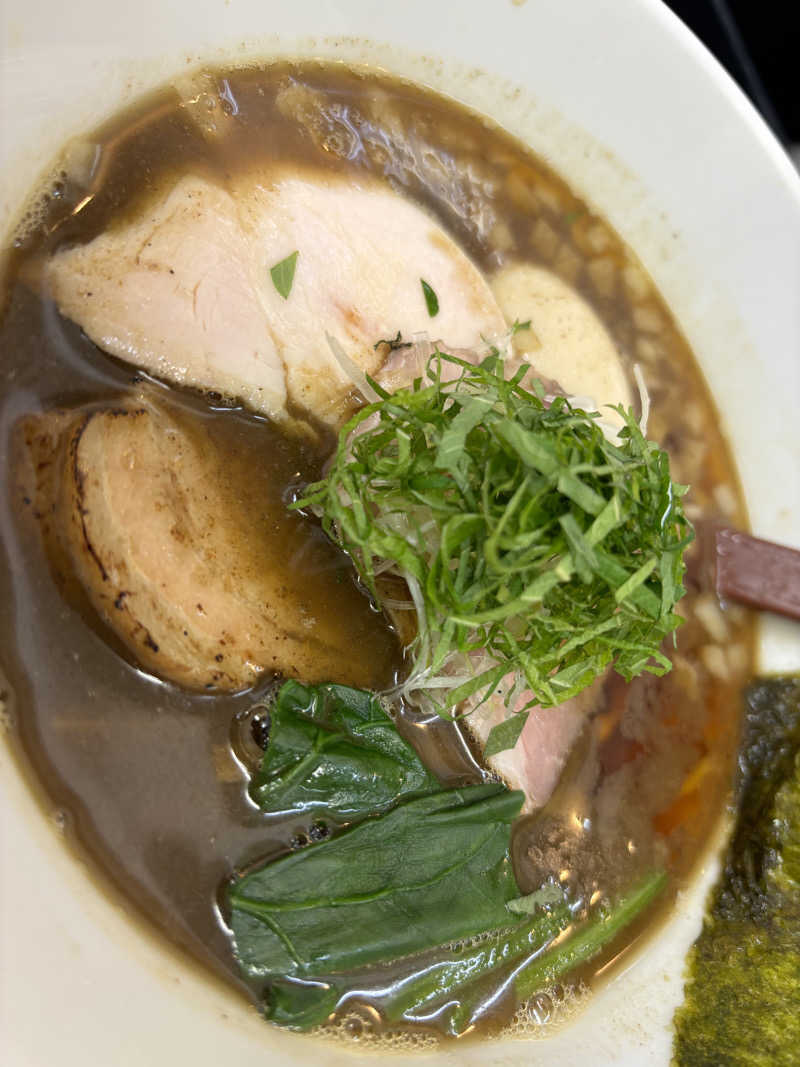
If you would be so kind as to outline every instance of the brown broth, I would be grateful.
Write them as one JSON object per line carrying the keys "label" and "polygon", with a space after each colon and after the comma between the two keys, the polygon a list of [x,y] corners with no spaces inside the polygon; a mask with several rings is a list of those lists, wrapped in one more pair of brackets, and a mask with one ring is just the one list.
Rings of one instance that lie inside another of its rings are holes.
{"label": "brown broth", "polygon": [[[378,74],[307,62],[196,75],[119,116],[70,149],[10,254],[0,333],[0,462],[8,473],[21,417],[62,405],[89,405],[128,394],[138,386],[134,370],[104,355],[31,284],[37,262],[66,242],[85,241],[135,212],[179,172],[192,171],[222,182],[238,167],[273,160],[327,170],[376,174],[429,210],[486,272],[521,257],[551,268],[592,303],[631,368],[637,360],[643,367],[652,402],[649,434],[670,450],[676,480],[692,484],[692,518],[746,523],[735,473],[706,385],[672,317],[636,261],[609,227],[535,156],[489,122],[436,95]],[[146,675],[117,647],[88,607],[64,594],[12,473],[0,516],[0,598],[8,607],[0,619],[1,659],[18,707],[15,743],[56,809],[66,814],[72,840],[167,939],[244,992],[216,904],[219,887],[238,865],[285,850],[302,825],[265,822],[246,797],[247,713],[261,691],[222,697],[186,692]],[[725,805],[738,730],[739,694],[751,664],[751,620],[736,608],[720,614],[696,552],[673,673],[662,679],[608,680],[602,702],[546,809],[519,822],[514,839],[515,868],[523,891],[534,890],[546,876],[560,877],[577,894],[612,893],[658,861],[668,867],[676,890],[691,873]],[[403,666],[393,631],[355,584],[351,567],[324,542],[315,524],[286,519],[279,504],[288,486],[318,474],[325,452],[289,441],[264,420],[173,388],[168,396],[189,417],[207,422],[242,479],[241,450],[264,457],[254,495],[254,520],[264,519],[255,497],[261,494],[276,518],[275,537],[298,543],[286,566],[301,568],[321,610],[330,611],[333,578],[348,588],[337,607],[364,633],[378,687]],[[481,774],[465,744],[446,723],[426,724],[401,711],[400,725],[446,782],[472,781]],[[579,977],[590,977],[639,937],[646,923],[637,925]],[[485,1028],[502,1027],[515,1006],[503,1003]]]}

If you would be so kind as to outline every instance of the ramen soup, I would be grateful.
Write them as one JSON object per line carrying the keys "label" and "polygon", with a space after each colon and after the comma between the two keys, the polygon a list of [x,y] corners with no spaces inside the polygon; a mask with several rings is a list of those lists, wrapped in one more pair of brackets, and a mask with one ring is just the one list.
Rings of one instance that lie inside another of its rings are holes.
{"label": "ramen soup", "polygon": [[[428,1043],[462,1035],[547,1029],[662,917],[696,865],[728,796],[742,686],[751,673],[751,623],[739,608],[720,609],[703,560],[709,527],[746,522],[733,465],[712,400],[679,328],[643,270],[606,222],[540,159],[486,119],[424,89],[369,71],[302,62],[190,74],[67,146],[42,194],[33,199],[8,251],[0,327],[2,399],[2,652],[9,737],[72,846],[169,942],[284,1025],[362,1040]],[[654,446],[634,445],[630,420],[669,455],[673,483],[691,486],[681,505],[694,526],[675,636],[642,618],[672,618],[682,545],[649,559],[627,527],[625,571],[599,548],[648,493],[629,471],[657,471],[667,504],[656,541],[678,514],[678,495]],[[488,578],[481,546],[529,555],[507,566],[485,617],[450,608],[434,619],[433,577],[457,596]],[[373,550],[384,497],[367,497],[357,523],[351,503],[373,487],[388,495],[395,549]],[[546,568],[564,603],[521,591],[522,565]],[[469,470],[481,478],[468,528],[452,540],[454,492],[471,493]],[[369,401],[373,406],[333,461],[339,429]],[[392,496],[400,460],[413,472],[408,507]],[[637,650],[654,633],[672,667]],[[549,519],[529,520],[546,498]]]}

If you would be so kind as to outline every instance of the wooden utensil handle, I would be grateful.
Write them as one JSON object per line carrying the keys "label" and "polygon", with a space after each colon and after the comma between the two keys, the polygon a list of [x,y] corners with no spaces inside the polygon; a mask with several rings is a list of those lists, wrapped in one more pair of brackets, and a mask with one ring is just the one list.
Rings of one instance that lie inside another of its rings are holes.
{"label": "wooden utensil handle", "polygon": [[756,608],[767,610],[800,620],[800,551],[757,538],[729,528],[722,528],[716,532],[716,579],[717,593],[722,600],[735,600]]}

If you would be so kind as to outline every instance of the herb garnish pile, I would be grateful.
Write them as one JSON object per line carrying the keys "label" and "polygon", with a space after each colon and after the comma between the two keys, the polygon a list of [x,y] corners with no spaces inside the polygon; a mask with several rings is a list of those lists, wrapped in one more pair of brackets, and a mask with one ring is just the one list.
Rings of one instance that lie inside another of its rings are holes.
{"label": "herb garnish pile", "polygon": [[[293,504],[320,515],[326,532],[353,558],[364,583],[379,600],[378,577],[388,570],[406,580],[418,619],[412,669],[404,690],[420,703],[430,703],[442,714],[474,694],[490,695],[507,673],[516,677],[506,691],[506,706],[516,706],[522,693],[529,691],[522,708],[557,705],[585,688],[611,665],[627,680],[645,671],[661,674],[671,669],[660,643],[681,621],[673,609],[683,593],[683,551],[694,536],[679,501],[687,488],[672,483],[667,454],[644,438],[633,411],[618,408],[625,422],[615,442],[606,437],[597,414],[574,408],[561,396],[546,402],[540,382],[531,390],[522,385],[526,365],[508,380],[498,350],[476,365],[437,350],[429,361],[426,377],[391,395],[370,379],[379,399],[361,409],[343,428],[329,473]],[[494,750],[514,745],[526,717],[520,713],[491,743]]]}

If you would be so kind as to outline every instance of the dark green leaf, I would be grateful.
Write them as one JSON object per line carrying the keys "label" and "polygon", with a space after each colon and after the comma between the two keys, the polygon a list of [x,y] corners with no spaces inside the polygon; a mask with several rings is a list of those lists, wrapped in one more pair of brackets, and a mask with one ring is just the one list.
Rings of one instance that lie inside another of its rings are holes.
{"label": "dark green leaf", "polygon": [[578,219],[587,213],[587,209],[585,207],[581,207],[564,213],[564,220],[567,225],[570,226]]}
{"label": "dark green leaf", "polygon": [[[410,1020],[428,1013],[434,1005],[456,998],[462,1005],[468,997],[476,1007],[474,995],[470,998],[468,991],[475,989],[479,981],[505,969],[516,960],[539,953],[571,924],[572,915],[564,903],[549,914],[539,914],[534,921],[527,921],[499,934],[489,936],[467,950],[445,951],[421,972],[413,973],[409,978],[394,985],[389,996],[383,999],[381,1006],[389,1021]],[[456,1036],[456,1031],[451,1027],[446,1027]],[[486,995],[483,987],[480,996]]]}
{"label": "dark green leaf", "polygon": [[[574,918],[560,888],[549,885],[521,899],[510,859],[511,830],[524,796],[495,783],[442,790],[396,733],[396,728],[369,694],[333,685],[310,687],[287,681],[272,708],[270,749],[274,746],[269,780],[270,810],[343,812],[348,785],[341,776],[347,767],[356,777],[380,779],[390,756],[388,775],[398,782],[395,795],[387,801],[383,785],[350,782],[362,821],[333,837],[257,867],[234,879],[225,891],[236,956],[246,975],[267,985],[266,1015],[280,1025],[307,1030],[325,1023],[349,997],[370,997],[388,1021],[423,1019],[434,1013],[448,1034],[466,1033],[484,1008],[487,979],[507,987],[511,981],[520,1000],[531,994],[534,980],[544,985],[593,956],[651,900],[657,886],[639,887],[614,910],[581,925],[564,941]],[[335,765],[327,801],[316,778],[327,778],[316,759],[326,744],[350,746],[344,763]],[[411,780],[429,792],[409,799]],[[373,789],[378,808],[371,814],[366,806]],[[392,963],[392,978],[382,979],[380,967]]]}
{"label": "dark green leaf", "polygon": [[327,841],[273,861],[239,879],[228,890],[237,957],[248,974],[255,977],[285,976],[311,978],[406,956],[419,951],[508,926],[507,902],[519,896],[509,857],[510,826],[521,808],[523,795],[492,783],[445,791],[404,803],[379,818],[369,819]]}
{"label": "dark green leaf", "polygon": [[[658,871],[647,875],[620,900],[600,913],[577,925],[570,935],[542,953],[531,954],[528,960],[513,968],[513,988],[518,1004],[528,1000],[535,994],[550,987],[562,977],[595,957],[641,914],[647,909],[666,887],[667,877],[664,872]],[[461,993],[460,999],[449,1014],[448,1024],[453,1035],[463,1033],[476,1022],[479,1015],[484,1009],[480,999],[471,995],[468,985]]]}
{"label": "dark green leaf", "polygon": [[297,1030],[308,1030],[326,1023],[347,988],[345,981],[336,983],[329,981],[285,978],[279,977],[271,981],[266,1012],[267,1017],[277,1025]]}
{"label": "dark green leaf", "polygon": [[381,339],[373,344],[373,350],[377,351],[381,346],[385,345],[392,351],[412,347],[412,342],[403,342],[401,332],[399,330],[394,338],[389,338]]}
{"label": "dark green leaf", "polygon": [[[382,1015],[388,1022],[413,1021],[436,1011],[445,1027],[454,1037],[458,1035],[450,1019],[456,1007],[469,1002],[468,1015],[474,1011],[485,992],[477,981],[503,972],[516,961],[540,953],[572,923],[571,913],[562,900],[560,907],[545,915],[539,907],[537,917],[502,933],[488,935],[471,948],[445,948],[433,957],[429,954],[409,960],[406,973],[387,982],[374,975],[337,977],[312,983],[284,979],[272,985],[267,1013],[274,1022],[297,1029],[306,1029],[325,1022],[335,1007],[354,988],[379,1004]],[[444,1014],[438,1011],[444,1004]]]}
{"label": "dark green leaf", "polygon": [[515,976],[515,990],[519,999],[524,1000],[581,964],[593,958],[656,899],[666,888],[668,877],[662,870],[647,875],[620,900],[600,915],[591,919],[580,927],[554,950],[534,960]]}
{"label": "dark green leaf", "polygon": [[251,781],[251,797],[267,813],[309,812],[349,821],[386,810],[403,799],[440,789],[437,779],[425,768],[413,748],[401,738],[394,724],[375,697],[362,691],[332,684],[309,687],[290,680],[283,685],[271,710],[270,739],[259,771]]}
{"label": "dark green leaf", "polygon": [[292,288],[299,252],[295,251],[269,269],[270,273],[275,288],[284,299],[288,298]]}
{"label": "dark green leaf", "polygon": [[[514,965],[512,974],[514,993],[518,1004],[528,1000],[536,993],[552,986],[558,979],[594,958],[602,949],[608,945],[664,891],[668,877],[662,872],[655,872],[645,877],[617,903],[599,915],[594,915],[576,927],[571,934],[543,952],[528,954],[530,958]],[[467,1031],[485,1009],[482,996],[472,993],[473,985],[468,985],[460,993],[459,1001],[448,1013],[448,1031],[457,1036]],[[557,906],[554,910],[555,919],[562,913]]]}
{"label": "dark green leaf", "polygon": [[[511,929],[487,937],[465,951],[446,948],[434,958],[427,956],[409,961],[407,973],[383,983],[375,976],[332,978],[325,980],[280,980],[272,986],[268,1015],[273,1021],[301,1030],[325,1022],[339,1003],[354,989],[378,1004],[388,1022],[426,1020],[435,1014],[439,1025],[452,1036],[460,1036],[473,1026],[484,1010],[487,999],[486,980],[493,977],[499,987],[511,983],[519,1004],[594,958],[655,901],[666,887],[666,877],[661,871],[646,876],[615,903],[577,925],[559,887],[547,886],[524,899],[524,913],[536,915]],[[573,925],[574,929],[567,938],[561,936]]]}
{"label": "dark green leaf", "polygon": [[420,279],[426,305],[429,317],[433,318],[439,313],[439,303],[437,295],[431,286],[424,279]]}

